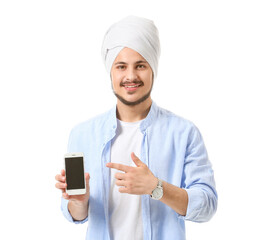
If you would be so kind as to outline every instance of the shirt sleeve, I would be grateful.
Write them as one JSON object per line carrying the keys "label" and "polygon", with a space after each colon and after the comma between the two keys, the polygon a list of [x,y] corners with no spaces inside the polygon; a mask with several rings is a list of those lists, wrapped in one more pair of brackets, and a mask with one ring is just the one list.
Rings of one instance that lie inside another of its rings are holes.
{"label": "shirt sleeve", "polygon": [[217,204],[218,198],[217,194],[212,166],[208,158],[207,152],[201,135],[198,129],[194,126],[191,131],[188,138],[188,142],[186,152],[184,170],[182,186],[187,191],[188,195],[188,204],[186,216],[178,216],[183,219],[198,222],[205,222],[210,220],[215,213],[217,208]]}
{"label": "shirt sleeve", "polygon": [[82,224],[86,222],[87,220],[88,222],[88,217],[83,220],[78,221],[73,219],[73,218],[70,213],[68,209],[68,203],[69,201],[63,198],[61,198],[61,210],[65,218],[70,222],[77,224]]}

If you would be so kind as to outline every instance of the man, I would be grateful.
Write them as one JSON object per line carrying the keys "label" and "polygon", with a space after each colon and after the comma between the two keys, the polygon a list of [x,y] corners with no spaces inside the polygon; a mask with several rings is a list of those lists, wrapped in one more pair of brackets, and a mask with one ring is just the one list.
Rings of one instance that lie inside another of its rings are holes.
{"label": "man", "polygon": [[86,195],[68,196],[65,191],[66,186],[64,169],[56,178],[56,187],[62,190],[62,212],[70,222],[80,223],[89,222],[86,239],[132,239],[152,239],[161,240],[165,239],[180,240],[185,239],[185,228],[184,219],[199,222],[208,221],[216,211],[217,205],[217,196],[213,173],[202,138],[197,128],[190,122],[166,110],[159,108],[151,99],[151,92],[154,80],[156,78],[160,48],[158,32],[153,22],[139,17],[129,16],[111,26],[105,36],[102,48],[102,54],[106,68],[110,74],[113,91],[117,98],[117,104],[113,109],[106,113],[76,126],[71,132],[68,148],[69,152],[83,152],[85,156],[87,191]]}

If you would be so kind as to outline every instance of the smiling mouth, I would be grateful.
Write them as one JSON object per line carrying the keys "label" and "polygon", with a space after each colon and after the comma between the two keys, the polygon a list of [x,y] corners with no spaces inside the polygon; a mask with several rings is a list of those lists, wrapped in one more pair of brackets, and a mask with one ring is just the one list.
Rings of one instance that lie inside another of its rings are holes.
{"label": "smiling mouth", "polygon": [[122,83],[121,86],[125,88],[127,90],[131,91],[135,90],[140,87],[143,86],[143,83],[141,82],[136,83],[138,82],[131,82],[133,83],[125,82],[127,83]]}
{"label": "smiling mouth", "polygon": [[138,91],[139,86],[140,88],[142,84],[137,84],[133,85],[124,85],[125,90],[129,93],[134,93],[137,89]]}
{"label": "smiling mouth", "polygon": [[141,86],[141,84],[138,84],[134,85],[124,85],[125,88],[136,88]]}

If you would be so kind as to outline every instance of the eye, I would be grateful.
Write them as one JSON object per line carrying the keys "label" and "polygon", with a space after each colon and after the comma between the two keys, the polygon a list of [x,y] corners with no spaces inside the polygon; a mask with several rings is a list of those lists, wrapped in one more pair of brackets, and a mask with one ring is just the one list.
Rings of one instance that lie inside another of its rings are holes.
{"label": "eye", "polygon": [[141,65],[137,65],[136,68],[139,69],[145,69],[147,67],[145,65],[139,64]]}
{"label": "eye", "polygon": [[117,67],[116,68],[120,70],[123,70],[127,67],[124,65],[117,65]]}

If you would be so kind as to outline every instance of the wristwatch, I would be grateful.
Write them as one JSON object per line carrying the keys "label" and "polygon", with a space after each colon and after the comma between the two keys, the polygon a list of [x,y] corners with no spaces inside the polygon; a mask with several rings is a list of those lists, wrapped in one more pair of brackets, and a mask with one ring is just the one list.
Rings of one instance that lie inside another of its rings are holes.
{"label": "wristwatch", "polygon": [[158,178],[158,183],[156,187],[152,192],[152,194],[150,195],[152,199],[159,200],[163,197],[163,191],[162,180]]}

